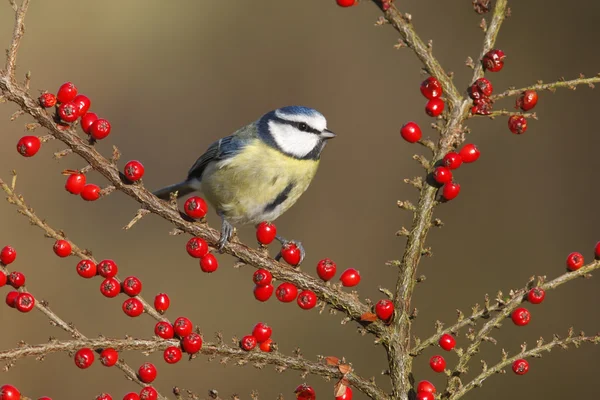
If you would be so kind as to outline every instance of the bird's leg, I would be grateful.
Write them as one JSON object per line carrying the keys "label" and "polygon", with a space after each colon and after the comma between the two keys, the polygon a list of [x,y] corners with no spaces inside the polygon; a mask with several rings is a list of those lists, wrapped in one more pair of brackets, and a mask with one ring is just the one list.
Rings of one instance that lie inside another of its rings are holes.
{"label": "bird's leg", "polygon": [[[295,244],[300,252],[300,261],[298,265],[300,265],[304,259],[306,255],[305,249],[301,243],[301,242],[293,240],[288,240],[282,237],[283,236],[276,235],[276,240],[278,241],[284,246],[289,243],[291,243]],[[276,255],[275,260],[279,261],[281,257],[281,252],[280,252]]]}
{"label": "bird's leg", "polygon": [[232,236],[234,231],[234,227],[228,222],[222,212],[218,212],[218,215],[222,218],[221,235],[218,243],[219,247],[220,252],[227,243],[228,243]]}

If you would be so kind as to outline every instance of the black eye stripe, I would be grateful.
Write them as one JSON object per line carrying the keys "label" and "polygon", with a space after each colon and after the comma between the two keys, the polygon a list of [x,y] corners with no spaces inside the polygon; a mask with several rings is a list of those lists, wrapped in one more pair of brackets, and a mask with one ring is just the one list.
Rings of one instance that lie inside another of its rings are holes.
{"label": "black eye stripe", "polygon": [[320,135],[321,131],[318,130],[313,128],[304,122],[299,122],[286,120],[278,117],[274,117],[272,120],[276,121],[280,123],[288,125],[293,126],[298,129],[298,130],[315,134]]}

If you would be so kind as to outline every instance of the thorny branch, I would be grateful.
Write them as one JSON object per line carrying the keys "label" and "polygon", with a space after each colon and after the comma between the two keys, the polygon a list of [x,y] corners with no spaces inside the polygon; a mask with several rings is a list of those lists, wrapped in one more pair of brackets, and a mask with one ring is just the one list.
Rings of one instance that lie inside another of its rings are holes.
{"label": "thorny branch", "polygon": [[503,351],[502,360],[494,366],[484,368],[484,371],[477,376],[475,378],[452,394],[447,392],[442,395],[442,399],[457,400],[463,396],[472,389],[481,386],[486,379],[495,374],[502,373],[503,369],[517,360],[532,357],[542,357],[542,352],[550,352],[554,347],[558,346],[565,349],[572,344],[578,347],[584,343],[589,343],[596,344],[600,343],[600,335],[590,336],[586,336],[582,333],[578,336],[573,336],[572,328],[566,339],[560,339],[556,334],[551,341],[545,344],[542,338],[538,341],[536,347],[526,351],[526,346],[522,345],[522,351],[509,359]]}
{"label": "thorny branch", "polygon": [[561,80],[549,83],[538,82],[537,84],[517,89],[510,89],[498,94],[493,95],[490,97],[493,101],[509,96],[518,95],[527,90],[543,91],[542,90],[554,91],[558,88],[567,88],[575,91],[577,85],[588,85],[592,90],[595,86],[594,84],[600,82],[600,74],[590,78],[587,78],[582,74],[579,78],[570,80]]}

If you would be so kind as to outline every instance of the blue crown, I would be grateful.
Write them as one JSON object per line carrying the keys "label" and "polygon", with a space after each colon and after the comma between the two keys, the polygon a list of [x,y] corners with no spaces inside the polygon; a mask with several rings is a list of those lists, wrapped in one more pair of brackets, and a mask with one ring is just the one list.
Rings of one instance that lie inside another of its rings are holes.
{"label": "blue crown", "polygon": [[286,114],[305,115],[309,116],[318,115],[322,116],[322,114],[316,110],[312,108],[301,106],[285,106],[287,107],[283,107],[279,108],[280,111]]}

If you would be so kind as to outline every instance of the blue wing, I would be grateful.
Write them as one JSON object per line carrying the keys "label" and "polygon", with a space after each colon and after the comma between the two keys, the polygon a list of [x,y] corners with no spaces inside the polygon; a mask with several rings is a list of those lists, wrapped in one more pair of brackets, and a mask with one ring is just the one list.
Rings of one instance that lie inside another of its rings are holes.
{"label": "blue wing", "polygon": [[203,172],[209,163],[226,159],[235,155],[245,146],[246,140],[236,135],[232,135],[223,138],[211,144],[204,154],[199,157],[198,159],[188,172],[188,180],[193,179],[201,180]]}

